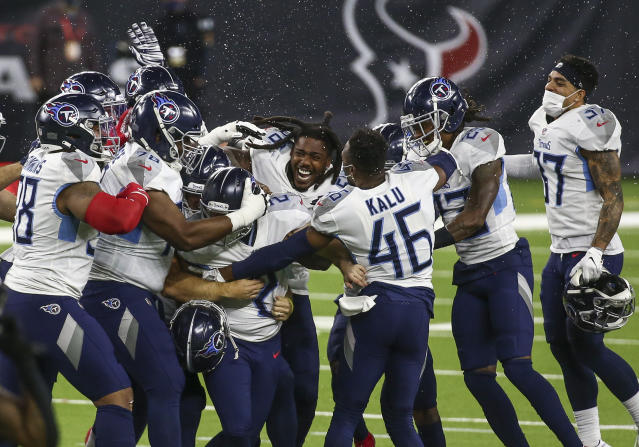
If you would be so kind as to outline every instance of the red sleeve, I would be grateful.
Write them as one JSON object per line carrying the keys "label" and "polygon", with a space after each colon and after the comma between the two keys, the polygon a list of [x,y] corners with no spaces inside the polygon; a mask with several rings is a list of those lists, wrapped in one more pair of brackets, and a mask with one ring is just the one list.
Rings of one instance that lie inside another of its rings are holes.
{"label": "red sleeve", "polygon": [[129,232],[136,228],[139,223],[143,212],[145,208],[145,204],[139,201],[135,201],[125,198],[118,198],[101,191],[93,198],[86,211],[84,221],[99,231],[108,234],[124,234]]}

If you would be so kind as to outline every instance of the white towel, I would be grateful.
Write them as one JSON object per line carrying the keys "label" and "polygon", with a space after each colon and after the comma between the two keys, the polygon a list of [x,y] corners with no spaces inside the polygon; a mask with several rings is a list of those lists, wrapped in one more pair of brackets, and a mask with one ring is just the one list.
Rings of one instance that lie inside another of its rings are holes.
{"label": "white towel", "polygon": [[362,295],[357,296],[342,296],[339,300],[339,306],[343,315],[346,316],[351,316],[356,315],[360,313],[369,311],[375,304],[375,299],[377,295],[370,296]]}

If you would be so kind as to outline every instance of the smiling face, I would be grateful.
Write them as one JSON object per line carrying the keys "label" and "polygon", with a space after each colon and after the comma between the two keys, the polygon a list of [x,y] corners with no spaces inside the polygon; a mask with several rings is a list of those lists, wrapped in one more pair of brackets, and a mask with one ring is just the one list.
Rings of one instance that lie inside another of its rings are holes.
{"label": "smiling face", "polygon": [[331,162],[328,151],[323,141],[314,138],[302,136],[298,138],[291,152],[291,157],[290,164],[292,173],[294,188],[300,191],[306,191],[310,186],[314,185],[325,172]]}

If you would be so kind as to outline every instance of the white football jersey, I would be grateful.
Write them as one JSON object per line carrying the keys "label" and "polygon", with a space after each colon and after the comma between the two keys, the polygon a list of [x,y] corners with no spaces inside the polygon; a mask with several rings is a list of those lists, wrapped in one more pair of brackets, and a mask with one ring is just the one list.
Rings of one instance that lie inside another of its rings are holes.
{"label": "white football jersey", "polygon": [[432,251],[435,214],[432,193],[439,179],[438,173],[423,161],[406,161],[396,165],[386,175],[386,181],[371,189],[349,188],[329,194],[319,201],[314,210],[312,225],[318,232],[339,237],[358,262],[367,269],[367,282],[379,281],[405,287],[432,287]]}
{"label": "white football jersey", "polygon": [[[100,235],[95,248],[94,262],[90,275],[91,280],[105,280],[125,282],[156,293],[161,291],[172,260],[174,249],[168,242],[156,234],[140,221],[139,225],[132,231],[123,235]],[[148,151],[136,143],[129,141],[106,167],[101,182],[101,187],[107,193],[116,195],[131,182],[136,182],[146,190],[164,191],[179,208],[182,201],[182,182],[179,172],[173,169],[154,153]]]}
{"label": "white football jersey", "polygon": [[[612,112],[597,105],[586,104],[577,108],[569,110],[548,124],[543,108],[539,108],[529,120],[529,125],[535,136],[533,153],[541,172],[544,188],[546,212],[551,236],[551,252],[564,253],[575,251],[586,251],[590,246],[596,231],[603,200],[595,187],[589,171],[587,160],[580,154],[580,150],[597,151],[615,150],[620,156],[621,148],[621,126]],[[624,251],[619,235],[615,234],[604,254],[617,254]]]}
{"label": "white football jersey", "polygon": [[[279,194],[272,197],[267,213],[256,221],[251,230],[245,237],[229,246],[225,246],[223,241],[190,252],[179,252],[179,256],[189,263],[189,267],[193,272],[201,273],[205,279],[223,281],[217,269],[247,258],[252,252],[262,247],[282,241],[289,232],[307,223],[311,214],[303,204],[300,197],[289,194]],[[291,275],[288,267],[277,272],[266,275],[262,278],[265,285],[257,298],[252,300],[223,299],[218,302],[226,310],[232,336],[246,341],[257,342],[268,340],[278,333],[282,323],[273,318],[271,312],[275,296],[285,296],[288,288],[288,279]]]}
{"label": "white football jersey", "polygon": [[[269,150],[251,148],[250,153],[252,164],[252,173],[257,181],[268,186],[273,193],[289,193],[298,195],[303,199],[305,206],[311,209],[320,198],[330,192],[341,190],[349,184],[343,174],[336,180],[335,184],[331,184],[331,178],[325,179],[318,187],[314,186],[303,192],[297,191],[291,182],[287,174],[287,166],[290,162],[293,143],[287,143],[277,149]],[[291,269],[292,275],[289,281],[289,285],[294,294],[308,295],[307,285],[310,275],[307,269],[294,262]],[[272,144],[283,140],[288,134],[276,128],[269,128],[262,140],[262,144]]]}
{"label": "white football jersey", "polygon": [[94,228],[71,215],[65,215],[57,209],[56,200],[59,194],[67,187],[80,182],[100,182],[101,171],[97,163],[89,156],[79,151],[65,152],[58,146],[43,145],[32,150],[22,170],[17,198],[17,209],[13,229],[13,265],[6,275],[6,285],[15,291],[34,294],[71,296],[78,299],[87,281],[91,264],[91,258],[87,251],[88,241],[96,237],[98,233]]}
{"label": "white football jersey", "polygon": [[[502,136],[495,129],[467,127],[457,136],[451,147],[450,151],[457,161],[460,169],[454,172],[445,185],[434,194],[435,204],[446,226],[464,209],[471,186],[473,172],[479,166],[502,158],[506,152]],[[515,211],[505,171],[502,161],[502,174],[499,180],[500,185],[497,195],[482,227],[476,234],[455,243],[456,252],[464,264],[474,264],[493,259],[513,249],[518,239],[513,226]]]}

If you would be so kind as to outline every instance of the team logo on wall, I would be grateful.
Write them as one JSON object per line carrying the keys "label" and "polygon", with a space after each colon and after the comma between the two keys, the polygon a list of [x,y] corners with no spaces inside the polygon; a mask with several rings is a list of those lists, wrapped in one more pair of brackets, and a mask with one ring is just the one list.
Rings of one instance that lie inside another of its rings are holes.
{"label": "team logo on wall", "polygon": [[129,78],[126,85],[126,91],[127,95],[131,96],[133,95],[140,89],[141,85],[140,77],[137,73],[133,73]]}
{"label": "team logo on wall", "polygon": [[[424,35],[417,34],[407,28],[396,8],[392,16],[387,8],[389,0],[362,1],[358,0],[345,0],[342,15],[346,34],[357,52],[357,57],[350,65],[353,72],[366,86],[373,97],[375,105],[375,115],[369,123],[371,127],[388,121],[388,111],[390,107],[399,107],[405,93],[416,82],[423,77],[445,77],[455,82],[460,82],[473,76],[484,63],[487,55],[487,39],[483,26],[470,12],[452,6],[447,7],[446,11],[456,23],[457,33],[454,37],[437,41],[437,34],[450,28],[447,23],[438,27],[441,16],[437,10],[428,25],[433,27],[428,33],[429,42]],[[377,33],[358,28],[356,16],[366,15],[369,20],[375,15],[374,21],[360,19],[360,23],[367,23],[367,28],[372,22]],[[451,89],[443,83],[437,86],[436,96],[443,99]],[[407,15],[412,12],[406,7],[401,14]],[[395,2],[394,7],[402,8],[399,2]],[[385,45],[384,50],[380,44],[382,40]],[[413,54],[424,55],[416,58]],[[392,51],[387,49],[394,45]]]}
{"label": "team logo on wall", "polygon": [[219,353],[224,347],[226,341],[226,337],[221,331],[217,331],[212,335],[204,346],[195,356],[198,357],[208,358]]}
{"label": "team logo on wall", "polygon": [[85,89],[83,85],[79,82],[75,80],[70,79],[66,79],[63,83],[61,87],[61,91],[65,93],[85,93]]}
{"label": "team logo on wall", "polygon": [[158,111],[160,118],[165,124],[169,124],[174,123],[178,119],[180,114],[179,109],[176,103],[165,95],[161,93],[155,93],[152,97],[155,107]]}
{"label": "team logo on wall", "polygon": [[56,122],[65,127],[69,127],[77,123],[79,118],[79,113],[77,108],[72,104],[61,102],[54,102],[45,104],[45,110],[52,118]]}

